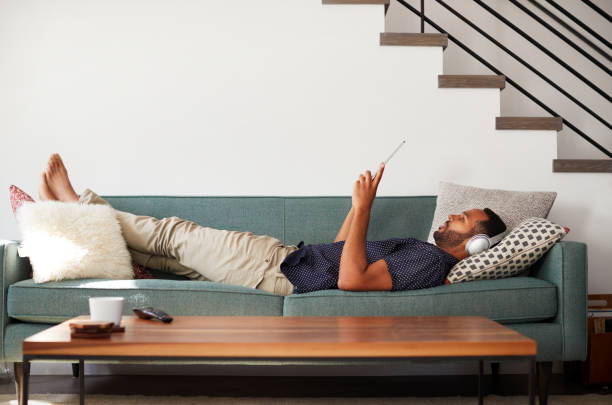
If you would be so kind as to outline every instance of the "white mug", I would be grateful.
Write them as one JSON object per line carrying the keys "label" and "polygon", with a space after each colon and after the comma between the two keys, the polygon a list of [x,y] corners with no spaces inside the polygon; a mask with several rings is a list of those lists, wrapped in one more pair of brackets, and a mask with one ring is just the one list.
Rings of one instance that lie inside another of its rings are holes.
{"label": "white mug", "polygon": [[120,326],[123,308],[124,298],[122,297],[89,297],[90,319],[94,321],[114,322],[116,326]]}

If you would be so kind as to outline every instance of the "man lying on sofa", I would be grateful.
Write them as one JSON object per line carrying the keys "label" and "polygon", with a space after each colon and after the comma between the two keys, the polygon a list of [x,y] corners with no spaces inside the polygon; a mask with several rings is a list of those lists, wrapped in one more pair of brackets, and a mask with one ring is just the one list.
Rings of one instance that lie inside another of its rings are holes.
{"label": "man lying on sofa", "polygon": [[[434,233],[435,245],[412,238],[375,241],[365,241],[373,201],[384,171],[383,163],[372,180],[370,171],[361,174],[355,183],[352,196],[352,206],[333,243],[313,245],[284,246],[277,238],[245,232],[218,230],[175,217],[159,219],[115,210],[121,229],[134,261],[146,267],[188,276],[192,279],[234,284],[284,295],[336,288],[354,291],[393,291],[426,288],[442,285],[449,271],[457,262],[474,253],[474,243],[484,238],[486,247],[497,241],[495,237],[503,233],[506,227],[501,219],[490,209],[474,209],[452,216]],[[65,167],[59,155],[55,154],[50,157],[47,168],[42,174],[38,192],[41,200],[55,200],[88,204],[110,204],[88,188],[79,196],[72,187]]]}

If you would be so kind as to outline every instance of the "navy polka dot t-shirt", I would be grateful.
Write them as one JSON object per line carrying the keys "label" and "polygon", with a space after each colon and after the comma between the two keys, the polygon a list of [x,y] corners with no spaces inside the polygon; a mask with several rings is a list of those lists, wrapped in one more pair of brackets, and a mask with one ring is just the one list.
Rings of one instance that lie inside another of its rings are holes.
{"label": "navy polka dot t-shirt", "polygon": [[[366,241],[366,255],[368,265],[380,259],[385,260],[392,279],[392,291],[406,290],[426,288],[442,285],[450,269],[458,262],[456,258],[432,244],[412,238],[402,239],[395,238],[381,241]],[[304,246],[302,242],[298,245],[299,249],[287,256],[281,264],[281,271],[295,287],[293,292],[297,294],[326,289],[337,289],[340,259],[345,241],[326,244],[308,245]]]}

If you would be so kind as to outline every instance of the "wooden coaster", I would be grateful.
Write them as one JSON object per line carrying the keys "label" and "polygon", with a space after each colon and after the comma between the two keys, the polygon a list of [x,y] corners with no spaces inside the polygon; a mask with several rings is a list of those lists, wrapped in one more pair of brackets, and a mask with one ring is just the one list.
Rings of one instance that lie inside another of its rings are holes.
{"label": "wooden coaster", "polygon": [[103,322],[87,320],[81,320],[79,321],[71,322],[69,325],[71,332],[71,337],[78,338],[101,338],[110,337],[111,333],[116,332],[125,332],[125,326],[117,326],[112,322]]}
{"label": "wooden coaster", "polygon": [[107,338],[111,336],[111,332],[99,333],[87,333],[71,332],[71,338]]}
{"label": "wooden coaster", "polygon": [[82,332],[86,332],[107,331],[111,331],[113,327],[114,323],[112,322],[102,322],[96,321],[85,320],[81,321],[77,321],[69,323],[70,329],[75,331]]}

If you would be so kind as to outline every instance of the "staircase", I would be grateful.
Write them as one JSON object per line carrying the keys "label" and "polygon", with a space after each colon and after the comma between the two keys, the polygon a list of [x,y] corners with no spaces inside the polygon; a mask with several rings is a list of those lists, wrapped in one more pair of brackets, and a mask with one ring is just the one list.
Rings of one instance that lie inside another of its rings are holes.
{"label": "staircase", "polygon": [[[448,45],[449,34],[443,33],[407,33],[385,32],[380,34],[379,46],[414,46],[441,47],[444,51]],[[564,119],[558,116],[547,117],[506,116],[495,118],[495,130],[547,130],[562,131]],[[507,79],[504,75],[499,74],[495,75],[438,75],[438,88],[497,88],[501,90],[505,89]],[[612,172],[612,159],[553,159],[552,172]],[[323,4],[383,5],[386,14],[390,0],[322,0]],[[586,139],[607,155],[612,157],[611,153],[570,124],[570,128]],[[529,97],[547,110],[552,111],[542,103],[527,92]],[[467,50],[475,57],[480,58],[458,41],[454,41]],[[403,1],[399,2],[416,13],[414,9]],[[424,16],[423,9],[421,12],[422,17],[421,26],[423,32]],[[510,84],[514,84],[519,90],[524,90],[517,84],[510,80]],[[489,64],[480,60],[492,70],[497,70]]]}

